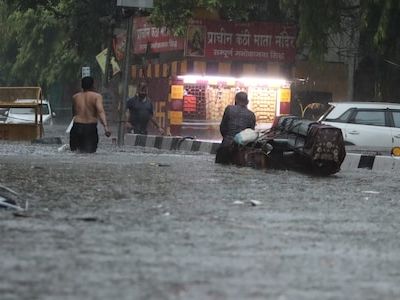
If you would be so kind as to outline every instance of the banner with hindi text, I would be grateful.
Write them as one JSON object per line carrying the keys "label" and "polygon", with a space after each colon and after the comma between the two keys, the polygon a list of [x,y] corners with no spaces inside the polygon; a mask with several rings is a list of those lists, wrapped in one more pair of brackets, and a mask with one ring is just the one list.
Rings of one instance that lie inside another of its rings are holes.
{"label": "banner with hindi text", "polygon": [[180,38],[173,35],[164,27],[158,28],[151,24],[147,17],[137,17],[135,21],[133,36],[134,40],[134,54],[157,53],[184,50],[185,57],[193,57],[219,61],[223,60],[230,61],[261,61],[287,63],[293,63],[295,59],[296,49],[297,27],[293,24],[273,22],[249,22],[243,23],[218,20],[207,20],[197,19],[190,21],[185,38]]}
{"label": "banner with hindi text", "polygon": [[290,63],[295,61],[296,49],[295,44],[297,31],[296,26],[290,24],[280,23],[253,22],[243,23],[209,20],[193,20],[188,27],[187,36],[185,46],[185,55],[191,57],[203,57],[208,59],[223,60],[257,61],[261,60],[265,61]]}

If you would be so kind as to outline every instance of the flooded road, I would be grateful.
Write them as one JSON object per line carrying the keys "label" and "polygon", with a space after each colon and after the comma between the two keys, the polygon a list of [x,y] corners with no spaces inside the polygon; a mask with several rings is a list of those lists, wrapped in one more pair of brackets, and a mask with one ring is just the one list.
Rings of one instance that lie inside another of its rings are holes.
{"label": "flooded road", "polygon": [[0,210],[0,299],[122,299],[371,299],[400,299],[400,215],[398,179],[393,173],[382,173],[360,170],[342,172],[327,178],[317,178],[290,171],[265,171],[215,165],[213,156],[187,153],[168,153],[140,148],[118,148],[104,138],[97,153],[90,155],[56,151],[59,145],[35,145],[16,143],[0,143],[0,183],[20,193],[21,204],[29,199],[29,209],[25,216],[15,216],[11,210]]}

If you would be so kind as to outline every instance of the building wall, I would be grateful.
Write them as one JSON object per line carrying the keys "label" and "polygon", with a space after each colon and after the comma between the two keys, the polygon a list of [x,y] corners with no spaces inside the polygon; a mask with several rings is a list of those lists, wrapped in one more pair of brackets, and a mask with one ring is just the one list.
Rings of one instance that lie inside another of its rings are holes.
{"label": "building wall", "polygon": [[295,81],[295,90],[305,92],[311,91],[320,92],[327,92],[332,94],[332,101],[342,101],[347,99],[348,91],[348,74],[347,65],[339,62],[335,63],[324,63],[319,66],[314,65],[307,61],[297,61],[295,67],[294,75]]}

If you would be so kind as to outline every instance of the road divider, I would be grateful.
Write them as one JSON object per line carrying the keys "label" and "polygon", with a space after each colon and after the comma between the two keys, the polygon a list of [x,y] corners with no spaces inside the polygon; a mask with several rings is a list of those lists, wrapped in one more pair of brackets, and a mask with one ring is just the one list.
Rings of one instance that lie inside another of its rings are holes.
{"label": "road divider", "polygon": [[209,142],[199,140],[195,140],[190,137],[162,136],[144,135],[130,134],[126,134],[125,139],[125,145],[147,147],[160,149],[164,150],[175,151],[173,150],[198,152],[211,154],[215,154],[218,147],[219,147],[219,143]]}
{"label": "road divider", "polygon": [[367,155],[356,153],[350,153],[348,152],[341,166],[341,170],[358,169],[367,169],[377,171],[381,171],[388,170],[386,171],[395,170],[400,170],[400,158],[389,155]]}

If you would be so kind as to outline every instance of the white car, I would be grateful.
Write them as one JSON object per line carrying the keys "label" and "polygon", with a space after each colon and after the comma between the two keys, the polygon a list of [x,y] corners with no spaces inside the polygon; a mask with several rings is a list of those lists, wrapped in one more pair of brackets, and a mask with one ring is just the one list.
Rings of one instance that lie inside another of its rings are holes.
{"label": "white car", "polygon": [[[6,113],[7,117],[5,123],[11,124],[24,123],[35,123],[35,108],[10,108]],[[50,103],[46,100],[42,100],[42,116],[43,124],[48,124],[53,125],[53,117],[55,117],[55,113],[51,109]],[[22,100],[18,100],[15,102],[22,103],[29,103],[33,101],[29,99],[24,99]]]}
{"label": "white car", "polygon": [[6,115],[8,111],[8,109],[6,108],[0,108],[0,123],[4,123],[7,117]]}
{"label": "white car", "polygon": [[400,146],[400,104],[396,103],[370,102],[337,102],[333,103],[329,103],[330,107],[326,113],[318,120],[322,123],[341,128],[346,145],[350,145],[370,147],[393,147]]}

